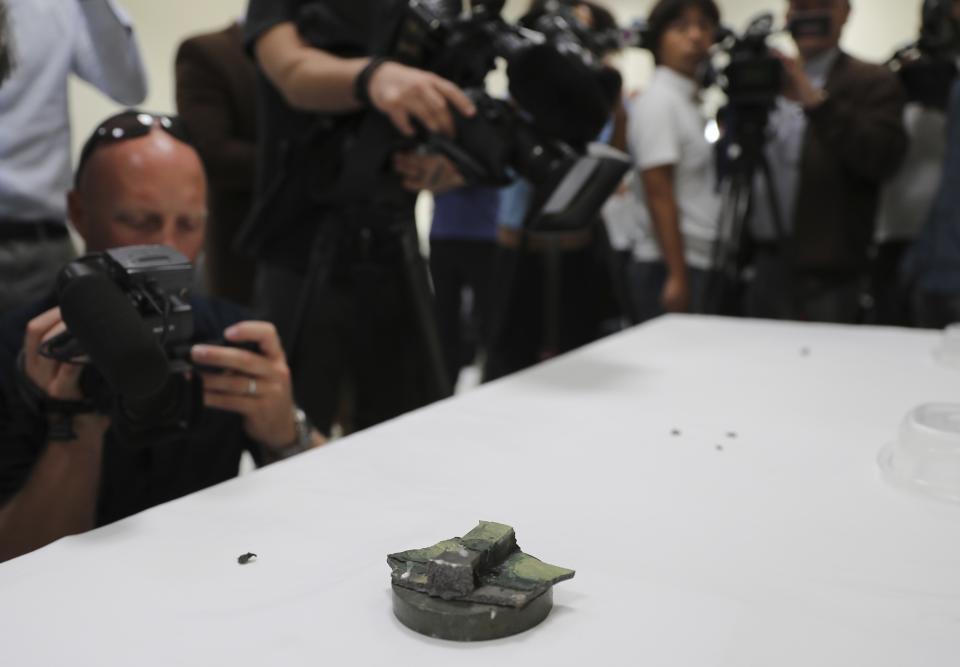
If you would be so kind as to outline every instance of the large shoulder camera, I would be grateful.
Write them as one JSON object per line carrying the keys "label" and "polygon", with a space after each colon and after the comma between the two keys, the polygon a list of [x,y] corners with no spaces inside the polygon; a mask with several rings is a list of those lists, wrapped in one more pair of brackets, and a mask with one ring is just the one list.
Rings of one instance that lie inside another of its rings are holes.
{"label": "large shoulder camera", "polygon": [[[468,183],[497,186],[509,184],[519,176],[530,181],[537,193],[530,225],[540,229],[569,229],[588,224],[631,166],[626,154],[589,146],[609,120],[620,93],[620,75],[600,63],[596,50],[603,46],[584,40],[585,31],[569,17],[569,3],[556,1],[547,5],[555,8],[536,23],[537,30],[507,23],[501,16],[503,0],[475,0],[470,3],[445,0],[410,0],[387,55],[403,64],[431,71],[458,84],[475,100],[478,112],[474,118],[457,117],[455,140],[421,131],[415,141],[404,140],[380,113],[369,113],[350,142],[336,193],[366,200],[388,168],[391,153],[416,146],[445,155],[455,163]],[[484,80],[500,58],[507,63],[511,100],[495,100],[484,92]],[[302,16],[298,29],[309,40],[312,13]]]}
{"label": "large shoulder camera", "polygon": [[769,46],[770,37],[786,31],[796,38],[803,36],[824,36],[830,32],[830,16],[821,12],[807,12],[792,19],[785,28],[777,30],[772,13],[764,13],[753,19],[743,34],[738,35],[728,28],[723,28],[719,37],[720,50],[726,53],[728,61],[716,77],[728,100],[728,105],[722,113],[726,142],[739,148],[741,153],[752,160],[761,149],[766,139],[766,131],[770,113],[775,107],[784,85],[784,72],[782,63]]}
{"label": "large shoulder camera", "polygon": [[946,110],[950,95],[950,90],[958,75],[958,63],[960,59],[960,22],[952,16],[952,0],[924,0],[922,8],[922,21],[920,35],[917,41],[896,52],[888,64],[901,79],[910,101],[935,109]]}

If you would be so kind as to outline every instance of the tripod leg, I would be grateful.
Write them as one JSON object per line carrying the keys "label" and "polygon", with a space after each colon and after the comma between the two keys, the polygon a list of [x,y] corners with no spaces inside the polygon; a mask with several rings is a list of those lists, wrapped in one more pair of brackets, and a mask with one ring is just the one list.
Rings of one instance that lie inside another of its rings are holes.
{"label": "tripod leg", "polygon": [[451,396],[452,392],[446,371],[436,323],[426,265],[418,247],[414,225],[405,225],[399,236],[402,253],[403,268],[411,301],[421,333],[421,337],[427,357],[428,368],[434,389],[433,401]]}
{"label": "tripod leg", "polygon": [[555,239],[550,238],[543,253],[544,267],[544,342],[542,350],[542,358],[546,359],[556,356],[560,350],[560,318],[561,296],[561,271],[562,253]]}
{"label": "tripod leg", "polygon": [[298,357],[300,340],[306,323],[306,319],[315,298],[321,292],[329,277],[334,251],[333,241],[335,237],[334,224],[330,221],[320,226],[312,245],[308,270],[297,298],[297,306],[290,324],[289,333],[285,342],[285,351],[289,366],[294,369]]}

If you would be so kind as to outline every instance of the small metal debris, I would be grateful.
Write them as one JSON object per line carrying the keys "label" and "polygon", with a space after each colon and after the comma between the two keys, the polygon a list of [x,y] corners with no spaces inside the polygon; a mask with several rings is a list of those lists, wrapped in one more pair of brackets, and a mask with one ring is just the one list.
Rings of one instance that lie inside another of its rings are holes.
{"label": "small metal debris", "polygon": [[715,448],[719,452],[725,451],[723,446],[718,444]]}
{"label": "small metal debris", "polygon": [[239,556],[237,560],[239,564],[243,565],[257,559],[257,554],[248,552],[248,553]]}
{"label": "small metal debris", "polygon": [[682,435],[681,429],[677,429],[675,428],[671,431],[671,435],[674,437],[678,437]]}
{"label": "small metal debris", "polygon": [[731,431],[727,432],[726,437],[729,439],[737,439],[738,437],[738,433],[734,431]]}

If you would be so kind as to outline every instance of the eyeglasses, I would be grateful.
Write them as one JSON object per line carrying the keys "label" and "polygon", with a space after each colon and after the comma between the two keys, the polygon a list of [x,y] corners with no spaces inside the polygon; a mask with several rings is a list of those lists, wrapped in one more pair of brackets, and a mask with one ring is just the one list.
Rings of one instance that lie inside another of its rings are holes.
{"label": "eyeglasses", "polygon": [[128,110],[108,118],[98,126],[84,144],[75,174],[75,187],[79,184],[84,168],[96,150],[103,146],[146,136],[157,126],[183,143],[192,144],[183,123],[178,117],[135,110]]}

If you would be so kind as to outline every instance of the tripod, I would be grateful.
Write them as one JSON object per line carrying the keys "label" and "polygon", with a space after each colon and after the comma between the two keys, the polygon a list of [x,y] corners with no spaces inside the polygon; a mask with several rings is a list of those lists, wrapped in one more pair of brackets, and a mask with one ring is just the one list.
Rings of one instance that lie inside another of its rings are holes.
{"label": "tripod", "polygon": [[714,248],[712,273],[706,287],[705,306],[706,313],[731,315],[739,313],[744,273],[750,259],[748,227],[756,199],[755,182],[759,174],[767,194],[774,234],[774,243],[782,249],[785,236],[780,197],[764,150],[769,113],[772,107],[771,103],[734,107],[735,120],[732,138],[727,148],[728,170],[721,181],[722,201],[717,241]]}
{"label": "tripod", "polygon": [[[290,368],[297,369],[306,345],[311,343],[303,336],[310,323],[308,319],[326,315],[314,312],[318,295],[338,282],[338,270],[346,263],[348,270],[356,263],[364,261],[384,262],[395,268],[402,283],[401,292],[410,308],[420,354],[424,362],[426,393],[423,397],[427,403],[447,397],[452,393],[447,376],[437,332],[427,268],[420,253],[414,218],[404,213],[384,213],[367,206],[355,206],[342,209],[321,222],[312,243],[308,268],[296,299],[296,305],[284,346]],[[396,331],[391,335],[402,336],[406,332]],[[354,286],[354,293],[360,295],[359,287]],[[350,257],[344,262],[343,254]]]}

